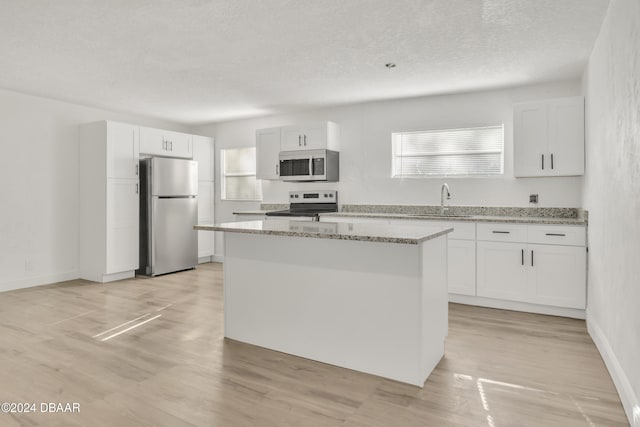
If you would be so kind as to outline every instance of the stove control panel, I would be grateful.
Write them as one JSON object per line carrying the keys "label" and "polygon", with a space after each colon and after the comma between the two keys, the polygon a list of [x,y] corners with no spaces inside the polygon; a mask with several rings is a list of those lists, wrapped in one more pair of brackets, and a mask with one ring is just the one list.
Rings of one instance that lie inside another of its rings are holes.
{"label": "stove control panel", "polygon": [[318,191],[293,191],[289,192],[289,198],[290,202],[295,203],[337,203],[337,190],[320,190]]}

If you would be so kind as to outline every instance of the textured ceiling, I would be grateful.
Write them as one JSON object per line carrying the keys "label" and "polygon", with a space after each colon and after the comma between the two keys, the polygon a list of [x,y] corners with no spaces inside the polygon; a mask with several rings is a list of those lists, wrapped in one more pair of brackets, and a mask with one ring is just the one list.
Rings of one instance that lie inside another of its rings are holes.
{"label": "textured ceiling", "polygon": [[[576,77],[582,72],[608,6],[607,0],[107,0],[0,0],[0,87],[83,104],[193,124],[290,111],[314,107],[382,99],[466,91]],[[383,64],[394,61],[398,67],[389,71]]]}

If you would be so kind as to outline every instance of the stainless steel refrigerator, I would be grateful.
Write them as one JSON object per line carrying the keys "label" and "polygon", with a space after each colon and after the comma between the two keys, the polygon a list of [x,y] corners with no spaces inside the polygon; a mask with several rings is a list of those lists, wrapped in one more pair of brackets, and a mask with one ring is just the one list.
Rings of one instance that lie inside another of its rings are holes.
{"label": "stainless steel refrigerator", "polygon": [[188,160],[156,157],[140,160],[140,178],[141,182],[140,205],[140,267],[137,273],[152,276],[194,268],[198,264],[197,252],[198,248],[197,233],[192,227],[197,224],[198,207],[197,202],[198,174],[196,161]]}

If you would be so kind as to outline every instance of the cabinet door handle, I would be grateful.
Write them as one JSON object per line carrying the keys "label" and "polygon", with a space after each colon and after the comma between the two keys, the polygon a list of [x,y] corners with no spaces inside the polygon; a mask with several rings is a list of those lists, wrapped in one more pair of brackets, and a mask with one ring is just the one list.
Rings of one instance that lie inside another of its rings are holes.
{"label": "cabinet door handle", "polygon": [[544,170],[544,154],[541,155],[542,161],[542,170]]}
{"label": "cabinet door handle", "polygon": [[531,250],[531,265],[533,268],[534,264],[534,252],[535,251]]}
{"label": "cabinet door handle", "polygon": [[136,164],[135,169],[135,175],[138,176],[139,174],[139,164]]}
{"label": "cabinet door handle", "polygon": [[524,265],[524,249],[522,249],[521,252],[521,265]]}
{"label": "cabinet door handle", "polygon": [[166,150],[166,141],[163,140],[162,147],[163,150]]}
{"label": "cabinet door handle", "polygon": [[173,151],[172,146],[173,148],[173,143],[174,142],[170,141],[170,151]]}
{"label": "cabinet door handle", "polygon": [[137,182],[136,187],[136,194],[139,194],[139,185]]}
{"label": "cabinet door handle", "polygon": [[492,233],[497,234],[510,234],[510,231],[503,231],[493,230]]}
{"label": "cabinet door handle", "polygon": [[301,143],[301,135],[299,135],[299,146],[303,145]]}
{"label": "cabinet door handle", "polygon": [[279,165],[277,164],[275,165],[276,169],[276,175],[280,176],[279,175]]}
{"label": "cabinet door handle", "polygon": [[545,233],[546,236],[559,236],[564,237],[567,235],[563,233]]}
{"label": "cabinet door handle", "polygon": [[305,133],[303,140],[304,138],[304,146],[308,145],[307,144],[306,139],[307,141],[307,137]]}
{"label": "cabinet door handle", "polygon": [[553,171],[554,167],[554,159],[553,154],[552,152],[550,156],[551,160],[551,168]]}

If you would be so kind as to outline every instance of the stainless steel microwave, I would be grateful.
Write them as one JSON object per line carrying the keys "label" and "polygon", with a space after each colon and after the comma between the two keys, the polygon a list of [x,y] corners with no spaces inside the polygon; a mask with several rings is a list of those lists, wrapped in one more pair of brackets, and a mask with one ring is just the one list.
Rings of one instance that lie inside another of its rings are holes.
{"label": "stainless steel microwave", "polygon": [[339,153],[336,151],[324,150],[309,150],[281,151],[279,155],[279,173],[281,181],[292,181],[296,182],[307,181],[318,181],[337,182],[339,179]]}

